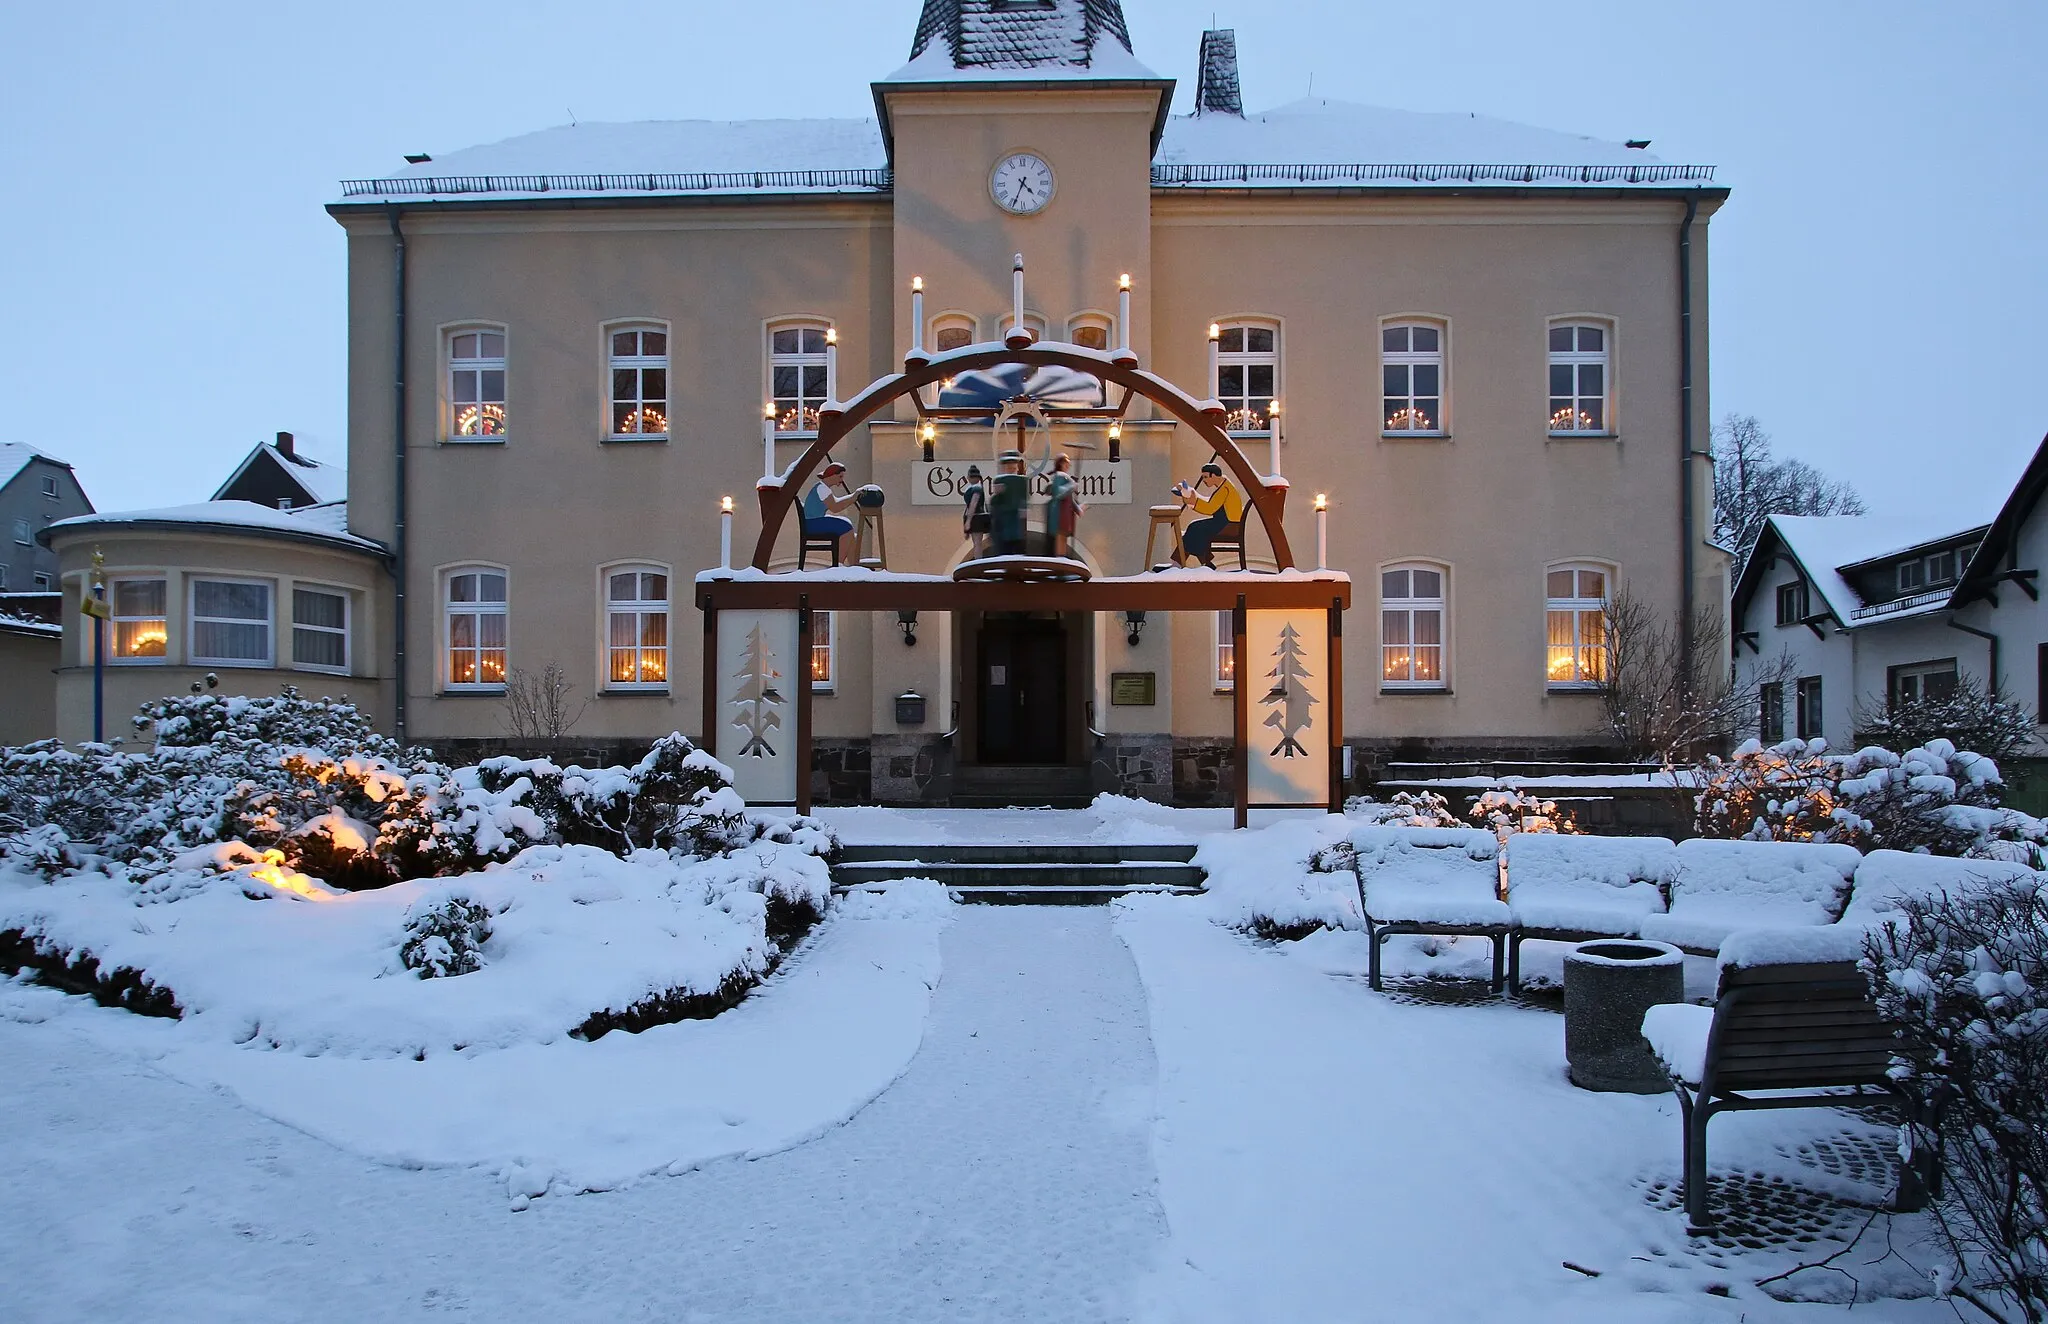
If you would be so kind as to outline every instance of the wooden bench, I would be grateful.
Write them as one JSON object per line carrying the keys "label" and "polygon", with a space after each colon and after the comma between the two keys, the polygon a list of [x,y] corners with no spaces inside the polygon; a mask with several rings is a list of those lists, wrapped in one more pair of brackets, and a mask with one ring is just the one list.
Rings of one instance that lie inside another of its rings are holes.
{"label": "wooden bench", "polygon": [[[1852,960],[1815,963],[1723,966],[1716,1006],[1667,1005],[1652,1008],[1645,1017],[1644,1034],[1670,1073],[1683,1115],[1683,1192],[1690,1231],[1710,1231],[1713,1225],[1707,1180],[1706,1133],[1710,1118],[1723,1111],[1817,1107],[1886,1106],[1913,1120],[1911,1101],[1888,1078],[1896,1037],[1871,1001],[1865,976]],[[1896,1207],[1917,1209],[1923,1201],[1930,1170],[1916,1162],[1902,1173]]]}

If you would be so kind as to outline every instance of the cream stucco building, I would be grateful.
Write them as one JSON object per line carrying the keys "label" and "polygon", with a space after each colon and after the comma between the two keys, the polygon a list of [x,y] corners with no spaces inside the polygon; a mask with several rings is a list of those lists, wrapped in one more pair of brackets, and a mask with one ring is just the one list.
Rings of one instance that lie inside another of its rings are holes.
{"label": "cream stucco building", "polygon": [[[416,162],[387,179],[350,181],[330,210],[347,236],[350,346],[347,532],[386,558],[346,580],[356,607],[349,685],[409,739],[448,746],[502,736],[505,676],[556,664],[587,701],[573,733],[585,745],[629,744],[705,723],[694,577],[721,562],[720,497],[735,497],[735,564],[750,560],[773,479],[807,451],[824,405],[902,367],[907,353],[1000,342],[1013,321],[1013,257],[1025,259],[1025,326],[1044,343],[1119,351],[1217,413],[1278,501],[1296,562],[1350,575],[1342,736],[1359,771],[1392,751],[1552,755],[1597,747],[1598,603],[1621,583],[1670,611],[1727,598],[1726,557],[1709,543],[1706,336],[1709,220],[1726,195],[1706,167],[1664,164],[1636,148],[1468,116],[1416,114],[1317,100],[1243,113],[1231,33],[1209,33],[1198,55],[1193,115],[1170,115],[1175,82],[1138,62],[1116,0],[925,0],[907,65],[875,82],[873,120],[580,124]],[[1067,613],[819,611],[811,627],[811,787],[819,798],[976,801],[1123,789],[1155,797],[1218,798],[1232,754],[1230,613]],[[1025,436],[1032,459],[1072,454],[1089,495],[1074,552],[1098,577],[1137,576],[1164,554],[1150,510],[1213,455],[1186,423],[1139,399],[1111,443],[1103,420],[1059,421]],[[1016,439],[977,420],[939,419],[926,456],[918,409],[899,400],[837,446],[850,486],[884,490],[888,570],[941,574],[968,557],[956,485]],[[1246,522],[1246,577],[1276,568],[1269,539]],[[767,564],[788,569],[798,556],[793,524]]]}

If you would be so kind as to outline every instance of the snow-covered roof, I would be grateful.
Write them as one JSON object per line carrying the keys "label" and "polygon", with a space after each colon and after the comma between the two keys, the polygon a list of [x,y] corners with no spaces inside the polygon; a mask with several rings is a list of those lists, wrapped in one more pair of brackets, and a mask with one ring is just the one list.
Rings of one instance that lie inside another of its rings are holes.
{"label": "snow-covered roof", "polygon": [[47,526],[41,536],[46,542],[60,532],[121,526],[214,527],[259,535],[324,542],[380,554],[385,550],[381,544],[346,532],[346,502],[336,502],[285,511],[246,501],[226,500],[158,508],[113,512],[68,518]]}
{"label": "snow-covered roof", "polygon": [[0,444],[0,489],[4,487],[34,460],[38,458],[70,469],[69,463],[36,448],[23,443],[9,442]]}
{"label": "snow-covered roof", "polygon": [[219,500],[221,494],[231,489],[254,462],[266,453],[281,466],[284,472],[301,487],[313,503],[343,502],[346,497],[346,471],[338,466],[315,460],[293,450],[289,454],[273,443],[261,443],[248,454],[228,478],[216,491],[212,499]]}
{"label": "snow-covered roof", "polygon": [[[1481,185],[1499,187],[1710,185],[1712,166],[1675,165],[1617,143],[1475,115],[1402,111],[1316,97],[1243,117],[1214,114],[1167,119],[1151,172],[1154,187]],[[475,200],[622,195],[743,194],[875,194],[892,188],[888,154],[876,119],[594,122],[553,128],[452,152],[380,179],[343,181],[343,203],[364,204],[386,199],[460,197]],[[1018,70],[955,67],[934,47],[886,81],[979,81],[1017,78]],[[1095,66],[1048,66],[1028,71],[1031,78],[1156,78],[1111,42],[1099,48]]]}
{"label": "snow-covered roof", "polygon": [[[1963,534],[1970,528],[1922,511],[1899,517],[1863,516],[1770,516],[1769,524],[1837,620],[1846,627],[1853,624],[1862,600],[1840,569],[1892,555]],[[1947,604],[1946,592],[1935,603],[1919,605],[1915,610],[1935,610]],[[1895,619],[1900,613],[1888,613],[1884,619]]]}

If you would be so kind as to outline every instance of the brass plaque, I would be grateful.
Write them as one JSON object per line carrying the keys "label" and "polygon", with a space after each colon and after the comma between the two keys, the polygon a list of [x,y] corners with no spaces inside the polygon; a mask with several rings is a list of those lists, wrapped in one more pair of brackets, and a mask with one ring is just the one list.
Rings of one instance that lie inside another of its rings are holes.
{"label": "brass plaque", "polygon": [[1154,706],[1156,702],[1156,672],[1113,672],[1110,679],[1110,698],[1112,706]]}

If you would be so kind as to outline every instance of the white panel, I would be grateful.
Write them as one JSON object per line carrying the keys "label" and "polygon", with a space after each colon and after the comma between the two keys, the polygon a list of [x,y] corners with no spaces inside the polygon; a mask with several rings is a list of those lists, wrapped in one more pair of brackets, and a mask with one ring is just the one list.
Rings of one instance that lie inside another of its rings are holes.
{"label": "white panel", "polygon": [[1249,798],[1252,805],[1326,805],[1329,798],[1329,740],[1327,722],[1328,614],[1320,610],[1276,611],[1247,611],[1246,660],[1240,664],[1249,692]]}
{"label": "white panel", "polygon": [[727,610],[718,614],[717,726],[714,741],[716,757],[733,770],[736,788],[749,803],[794,805],[797,785],[797,685],[807,683],[808,671],[797,657],[797,613],[792,610],[755,611]]}

